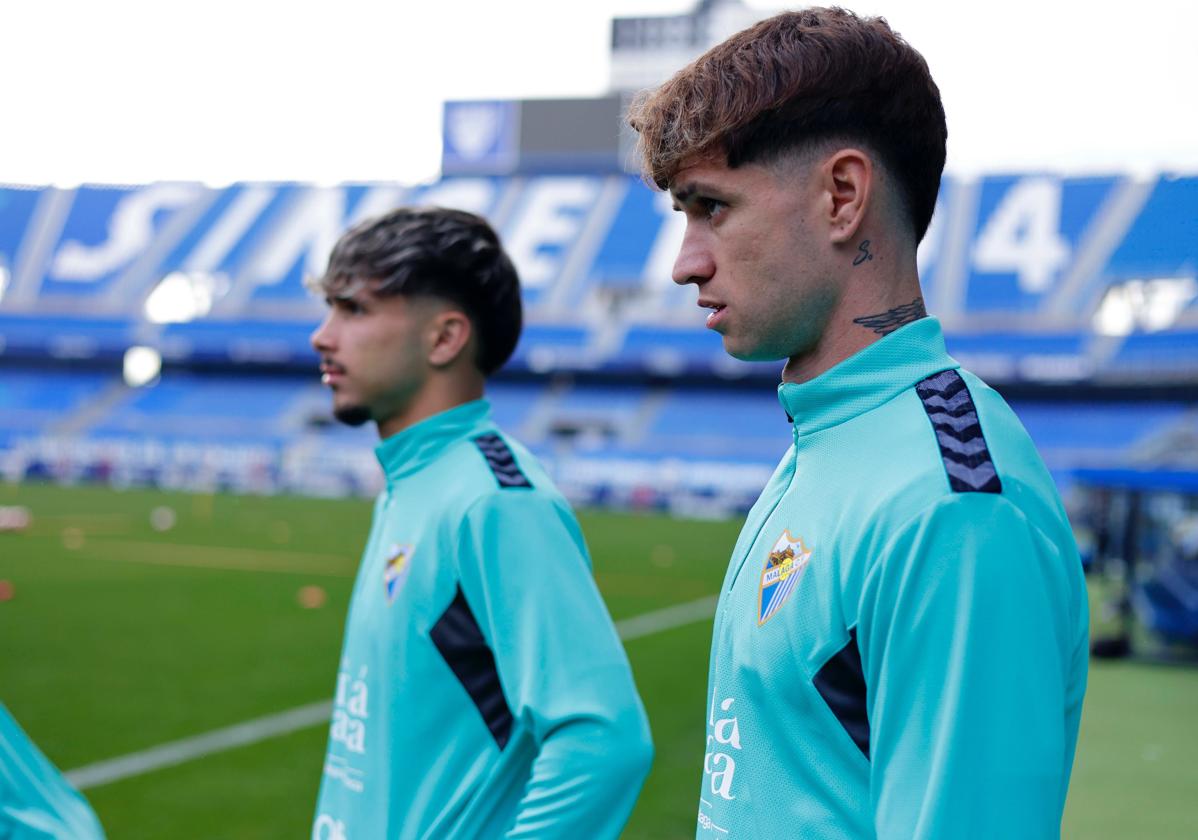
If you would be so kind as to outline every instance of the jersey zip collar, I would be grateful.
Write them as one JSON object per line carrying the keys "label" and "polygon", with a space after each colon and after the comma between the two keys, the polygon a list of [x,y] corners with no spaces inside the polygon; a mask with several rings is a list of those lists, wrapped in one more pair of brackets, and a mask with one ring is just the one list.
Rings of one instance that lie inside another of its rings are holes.
{"label": "jersey zip collar", "polygon": [[794,425],[797,443],[799,438],[842,423],[876,408],[933,374],[961,367],[947,352],[940,323],[935,317],[925,317],[902,327],[870,345],[811,380],[801,383],[781,383],[778,388],[779,401]]}
{"label": "jersey zip collar", "polygon": [[389,491],[400,478],[415,472],[438,457],[447,447],[484,429],[489,419],[491,410],[489,403],[485,398],[468,402],[420,421],[381,441],[375,448],[376,455],[385,475]]}

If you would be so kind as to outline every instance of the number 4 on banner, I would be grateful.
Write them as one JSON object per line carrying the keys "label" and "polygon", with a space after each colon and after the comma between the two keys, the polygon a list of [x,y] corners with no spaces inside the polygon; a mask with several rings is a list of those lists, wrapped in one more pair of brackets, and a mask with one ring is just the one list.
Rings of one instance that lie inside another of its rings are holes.
{"label": "number 4 on banner", "polygon": [[980,271],[987,273],[1014,273],[1021,291],[1028,294],[1040,294],[1046,291],[1069,258],[1070,250],[1068,242],[1060,235],[1061,185],[1059,180],[1047,178],[1025,178],[1010,188],[979,236],[974,251],[974,265]]}

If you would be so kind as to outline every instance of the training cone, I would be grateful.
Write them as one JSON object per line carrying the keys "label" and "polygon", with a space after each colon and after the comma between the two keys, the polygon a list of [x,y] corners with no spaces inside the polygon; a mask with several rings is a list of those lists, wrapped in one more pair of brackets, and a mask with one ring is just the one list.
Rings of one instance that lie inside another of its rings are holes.
{"label": "training cone", "polygon": [[322,587],[315,585],[307,585],[300,588],[297,594],[297,600],[301,607],[308,609],[315,609],[321,607],[327,599],[327,595],[325,591]]}

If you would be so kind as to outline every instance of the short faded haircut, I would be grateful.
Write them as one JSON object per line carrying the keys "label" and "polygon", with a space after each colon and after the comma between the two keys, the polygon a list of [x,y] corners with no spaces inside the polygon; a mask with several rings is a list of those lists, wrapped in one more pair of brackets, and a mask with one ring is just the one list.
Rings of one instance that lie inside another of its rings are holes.
{"label": "short faded haircut", "polygon": [[333,247],[325,274],[308,282],[309,287],[331,299],[349,299],[364,286],[377,296],[429,297],[443,300],[461,308],[470,319],[478,339],[476,365],[485,376],[494,373],[512,356],[522,330],[522,306],[518,274],[493,228],[482,217],[458,209],[402,207],[377,217],[366,219],[347,231]]}
{"label": "short faded haircut", "polygon": [[685,159],[723,152],[730,169],[748,163],[767,163],[828,141],[859,143],[875,155],[897,185],[898,198],[919,242],[931,221],[945,160],[947,129],[939,91],[922,56],[893,31],[883,18],[862,18],[840,8],[816,8],[773,16],[735,35],[705,53],[657,89],[640,94],[629,111],[628,122],[639,134],[644,175],[665,190]]}

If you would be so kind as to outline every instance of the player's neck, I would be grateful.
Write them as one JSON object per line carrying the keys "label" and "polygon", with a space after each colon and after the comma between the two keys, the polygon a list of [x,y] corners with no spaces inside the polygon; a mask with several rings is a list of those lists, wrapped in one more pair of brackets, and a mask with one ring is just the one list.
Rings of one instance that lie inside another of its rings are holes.
{"label": "player's neck", "polygon": [[845,292],[827,324],[818,342],[806,352],[789,358],[783,370],[782,381],[789,383],[801,383],[813,379],[902,326],[926,315],[913,255],[891,266],[881,265],[850,279]]}
{"label": "player's neck", "polygon": [[377,422],[379,439],[386,439],[428,418],[475,400],[481,399],[484,395],[484,377],[477,375],[452,375],[435,376],[429,379],[404,406]]}

